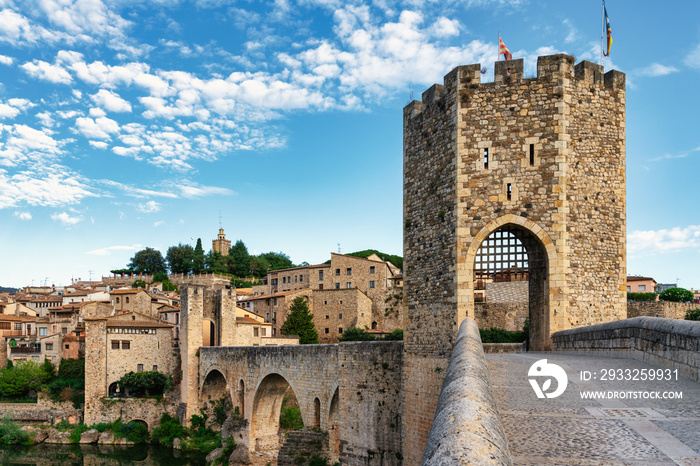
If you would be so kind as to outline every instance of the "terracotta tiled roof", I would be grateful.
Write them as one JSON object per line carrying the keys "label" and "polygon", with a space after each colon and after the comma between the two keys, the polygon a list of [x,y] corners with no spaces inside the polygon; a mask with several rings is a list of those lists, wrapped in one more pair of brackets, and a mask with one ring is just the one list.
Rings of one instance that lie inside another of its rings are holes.
{"label": "terracotta tiled roof", "polygon": [[135,294],[144,291],[140,288],[121,288],[123,289],[119,289],[110,291],[110,295],[115,294]]}
{"label": "terracotta tiled roof", "polygon": [[261,325],[270,326],[273,324],[269,323],[261,322],[246,316],[247,317],[237,317],[235,321],[239,324],[254,324]]}
{"label": "terracotta tiled roof", "polygon": [[635,281],[655,281],[654,279],[650,277],[636,276],[627,276],[627,280],[628,282]]}

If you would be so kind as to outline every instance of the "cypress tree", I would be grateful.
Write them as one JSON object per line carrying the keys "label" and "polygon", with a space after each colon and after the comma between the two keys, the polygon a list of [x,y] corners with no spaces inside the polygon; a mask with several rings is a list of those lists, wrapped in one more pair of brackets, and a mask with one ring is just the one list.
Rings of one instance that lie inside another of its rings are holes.
{"label": "cypress tree", "polygon": [[299,336],[299,344],[319,344],[318,333],[313,322],[313,317],[309,310],[306,300],[302,297],[296,297],[290,306],[290,311],[281,329],[282,335],[295,335]]}

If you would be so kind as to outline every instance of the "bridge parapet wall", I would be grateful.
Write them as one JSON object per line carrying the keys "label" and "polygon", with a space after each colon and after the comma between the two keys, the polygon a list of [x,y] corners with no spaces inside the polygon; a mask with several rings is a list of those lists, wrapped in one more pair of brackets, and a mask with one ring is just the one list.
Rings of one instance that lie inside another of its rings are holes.
{"label": "bridge parapet wall", "polygon": [[637,317],[629,319],[556,332],[552,335],[553,349],[557,351],[574,351],[637,359],[663,368],[678,369],[681,373],[695,381],[699,381],[700,365],[700,322],[650,317]]}
{"label": "bridge parapet wall", "polygon": [[476,321],[468,317],[462,322],[444,379],[442,389],[422,460],[422,465],[446,465],[460,464],[467,458],[479,458],[480,464],[488,464],[511,465],[512,461],[505,433],[500,421],[494,395],[490,383],[489,373]]}

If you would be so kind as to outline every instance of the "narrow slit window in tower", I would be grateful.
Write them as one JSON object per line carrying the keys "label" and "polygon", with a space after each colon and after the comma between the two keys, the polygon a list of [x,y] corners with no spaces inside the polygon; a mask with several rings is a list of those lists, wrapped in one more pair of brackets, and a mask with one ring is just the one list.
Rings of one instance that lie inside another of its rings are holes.
{"label": "narrow slit window in tower", "polygon": [[486,148],[484,150],[484,168],[487,169],[488,169],[489,159],[489,150],[490,149]]}
{"label": "narrow slit window in tower", "polygon": [[509,202],[512,198],[512,185],[513,184],[509,183],[507,185],[507,199]]}
{"label": "narrow slit window in tower", "polygon": [[534,144],[530,144],[529,151],[529,160],[530,166],[534,166],[535,158],[535,151]]}

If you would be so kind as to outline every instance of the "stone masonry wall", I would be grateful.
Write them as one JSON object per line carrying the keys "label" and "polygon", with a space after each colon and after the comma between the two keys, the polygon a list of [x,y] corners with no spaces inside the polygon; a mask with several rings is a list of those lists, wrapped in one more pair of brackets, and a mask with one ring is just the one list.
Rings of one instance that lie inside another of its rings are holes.
{"label": "stone masonry wall", "polygon": [[643,316],[685,320],[686,311],[690,310],[700,308],[700,305],[691,303],[682,303],[659,301],[651,301],[647,302],[627,302],[627,317],[630,318]]}
{"label": "stone masonry wall", "polygon": [[493,303],[529,303],[528,281],[515,281],[513,282],[496,282],[486,283],[485,290],[486,302]]}
{"label": "stone masonry wall", "polygon": [[523,327],[529,311],[527,302],[523,303],[475,303],[475,319],[478,324],[479,328],[501,328],[510,331],[521,331]]}
{"label": "stone masonry wall", "polygon": [[401,465],[401,440],[402,410],[400,386],[403,358],[403,342],[350,342],[340,344],[338,357],[339,369],[339,405],[340,463],[346,465]]}

